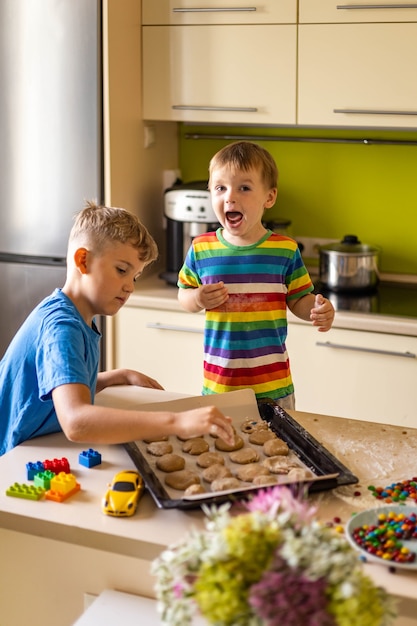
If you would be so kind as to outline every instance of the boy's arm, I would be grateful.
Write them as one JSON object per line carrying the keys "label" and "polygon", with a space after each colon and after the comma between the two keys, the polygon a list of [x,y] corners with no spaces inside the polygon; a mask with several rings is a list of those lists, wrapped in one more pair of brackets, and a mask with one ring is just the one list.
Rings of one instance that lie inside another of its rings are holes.
{"label": "boy's arm", "polygon": [[210,433],[219,436],[230,444],[234,442],[234,434],[231,424],[231,419],[225,416],[215,407],[205,407],[177,413],[170,411],[151,412],[136,410],[129,410],[92,405],[89,388],[81,384],[66,384],[55,388],[52,393],[55,410],[60,424],[64,433],[69,440],[80,443],[105,444],[117,444],[136,440],[175,434],[187,438]]}
{"label": "boy's arm", "polygon": [[290,300],[287,301],[287,305],[294,315],[306,321],[312,321],[313,326],[317,326],[320,332],[325,332],[331,329],[335,313],[334,308],[330,301],[322,296],[321,294],[308,294],[299,298]]}
{"label": "boy's arm", "polygon": [[99,373],[97,378],[96,393],[110,386],[123,385],[133,385],[142,387],[153,388],[162,390],[163,388],[156,380],[138,371],[127,369],[116,369]]}

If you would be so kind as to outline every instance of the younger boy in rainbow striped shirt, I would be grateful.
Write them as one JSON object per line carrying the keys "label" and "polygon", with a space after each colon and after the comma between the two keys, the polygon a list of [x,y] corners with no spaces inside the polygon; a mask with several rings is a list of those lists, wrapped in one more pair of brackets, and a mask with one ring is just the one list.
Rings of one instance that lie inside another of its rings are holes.
{"label": "younger boy in rainbow striped shirt", "polygon": [[294,390],[286,344],[287,332],[287,307],[299,318],[311,322],[321,333],[330,330],[334,317],[334,308],[328,299],[312,293],[314,287],[295,241],[265,228],[263,224],[264,211],[274,205],[277,195],[278,170],[270,153],[258,145],[248,141],[239,141],[226,146],[211,158],[209,169],[209,187],[213,209],[221,226],[217,231],[200,235],[193,240],[178,278],[178,298],[183,308],[190,312],[206,311],[204,342],[204,369],[203,394],[216,394],[251,387],[258,398],[273,398],[284,408],[295,409]]}

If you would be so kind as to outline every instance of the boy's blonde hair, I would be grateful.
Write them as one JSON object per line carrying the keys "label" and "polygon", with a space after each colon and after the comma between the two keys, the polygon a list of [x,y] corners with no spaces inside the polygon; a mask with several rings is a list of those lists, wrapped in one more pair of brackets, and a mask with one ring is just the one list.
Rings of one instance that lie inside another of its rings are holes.
{"label": "boy's blonde hair", "polygon": [[158,255],[157,245],[147,229],[134,214],[122,208],[107,207],[100,205],[93,201],[88,201],[84,209],[77,214],[69,238],[69,246],[73,244],[90,248],[95,252],[99,253],[112,243],[129,243],[138,251],[138,259],[148,264],[157,259]]}
{"label": "boy's blonde hair", "polygon": [[262,180],[267,189],[277,188],[278,182],[278,170],[275,162],[271,154],[266,150],[257,144],[247,141],[239,141],[227,145],[214,155],[211,160],[209,166],[209,187],[210,187],[212,175],[214,170],[225,166],[229,166],[233,169],[247,172],[252,169],[256,169],[260,171]]}

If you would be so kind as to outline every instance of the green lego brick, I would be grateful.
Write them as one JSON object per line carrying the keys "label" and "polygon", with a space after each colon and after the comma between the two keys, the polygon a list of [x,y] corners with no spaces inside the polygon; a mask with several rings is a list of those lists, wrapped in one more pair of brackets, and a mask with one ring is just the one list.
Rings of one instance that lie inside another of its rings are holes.
{"label": "green lego brick", "polygon": [[16,482],[6,490],[6,495],[13,497],[15,497],[32,500],[38,500],[43,497],[45,493],[45,489],[41,487],[33,486],[35,485],[20,484]]}
{"label": "green lego brick", "polygon": [[55,473],[49,470],[45,470],[45,471],[35,474],[34,479],[34,485],[37,487],[41,487],[47,491],[50,487],[51,480],[55,477]]}

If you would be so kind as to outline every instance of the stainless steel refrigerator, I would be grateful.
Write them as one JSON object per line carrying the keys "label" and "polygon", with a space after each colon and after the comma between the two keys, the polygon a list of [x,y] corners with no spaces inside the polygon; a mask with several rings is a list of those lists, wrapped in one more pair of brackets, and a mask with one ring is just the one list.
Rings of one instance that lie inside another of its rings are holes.
{"label": "stainless steel refrigerator", "polygon": [[97,0],[0,0],[0,359],[4,353],[13,336],[32,308],[55,288],[63,286],[65,278],[65,260],[67,240],[74,216],[88,199],[102,200],[103,191],[102,140],[101,2]]}

